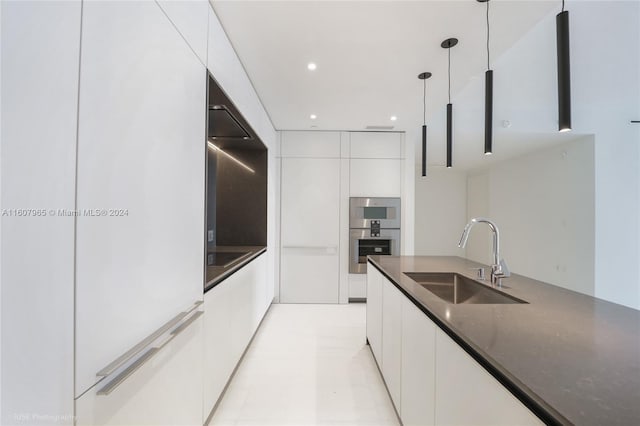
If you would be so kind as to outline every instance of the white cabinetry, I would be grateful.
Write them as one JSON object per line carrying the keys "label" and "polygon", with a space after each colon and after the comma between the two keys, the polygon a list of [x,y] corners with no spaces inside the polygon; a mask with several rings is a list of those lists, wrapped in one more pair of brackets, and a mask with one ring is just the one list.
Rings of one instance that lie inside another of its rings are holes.
{"label": "white cabinetry", "polygon": [[232,292],[238,289],[234,288],[235,277],[231,276],[204,294],[204,393],[203,418],[206,419],[222,392],[234,368],[235,364],[232,352],[232,313],[234,308],[232,304]]}
{"label": "white cabinetry", "polygon": [[393,402],[404,425],[539,425],[544,424],[538,418],[444,332],[391,282],[370,263],[367,272],[367,336],[372,351],[379,366]]}
{"label": "white cabinetry", "polygon": [[263,254],[221,282],[205,294],[204,307],[205,314],[204,335],[204,395],[203,418],[206,419],[215,405],[270,304],[270,300],[266,296],[267,285],[266,272],[267,255]]}
{"label": "white cabinetry", "polygon": [[332,132],[316,131],[312,132],[304,131],[288,131],[282,132],[281,141],[281,156],[285,158],[290,157],[319,158],[340,158],[341,150],[341,141],[339,132]]}
{"label": "white cabinetry", "polygon": [[339,286],[340,162],[340,158],[283,158],[281,172],[281,210],[281,268],[280,301],[284,303],[338,303]]}
{"label": "white cabinetry", "polygon": [[425,426],[434,424],[435,406],[435,344],[436,326],[430,319],[407,298],[403,296],[402,305],[402,353],[401,398],[400,415],[405,426]]}
{"label": "white cabinetry", "polygon": [[1,1],[1,137],[1,175],[0,206],[8,211],[35,209],[46,215],[35,217],[1,215],[1,302],[2,322],[1,343],[1,424],[39,425],[46,424],[69,425],[73,424],[73,409],[74,247],[74,218],[57,215],[57,210],[72,212],[75,207],[75,165],[79,55],[82,1]]}
{"label": "white cabinetry", "polygon": [[402,169],[403,147],[403,137],[402,133],[378,132],[350,132],[350,196],[355,197],[402,197]]}
{"label": "white cabinetry", "polygon": [[383,277],[382,280],[382,370],[386,384],[393,402],[396,407],[400,407],[401,379],[401,368],[402,316],[402,302],[403,296],[397,288],[387,279]]}
{"label": "white cabinetry", "polygon": [[156,0],[159,5],[204,65],[207,63],[207,49],[208,15],[210,6],[207,0],[192,0],[186,1],[164,0]]}
{"label": "white cabinetry", "polygon": [[397,197],[401,196],[402,190],[402,160],[392,159],[350,159],[350,193],[352,197]]}
{"label": "white cabinetry", "polygon": [[436,370],[435,425],[485,425],[489,426],[502,425],[543,425],[541,421],[449,337],[442,331],[438,329],[436,333]]}
{"label": "white cabinetry", "polygon": [[205,118],[206,69],[155,2],[85,2],[83,8],[78,154],[77,209],[101,209],[107,216],[80,215],[77,219],[76,312],[76,397],[97,382],[96,373],[183,310],[202,298],[203,266]]}
{"label": "white cabinetry", "polygon": [[202,373],[203,362],[202,341],[203,323],[202,316],[198,316],[193,322],[175,331],[177,335],[108,394],[98,394],[106,388],[102,382],[76,400],[76,425],[188,425],[199,426],[203,424],[202,409]]}
{"label": "white cabinetry", "polygon": [[400,159],[403,157],[402,138],[402,133],[382,132],[350,132],[350,158],[360,158],[373,159],[377,158],[396,159]]}
{"label": "white cabinetry", "polygon": [[370,265],[367,269],[367,289],[366,312],[366,335],[371,349],[380,368],[382,368],[382,285],[383,275],[374,267]]}

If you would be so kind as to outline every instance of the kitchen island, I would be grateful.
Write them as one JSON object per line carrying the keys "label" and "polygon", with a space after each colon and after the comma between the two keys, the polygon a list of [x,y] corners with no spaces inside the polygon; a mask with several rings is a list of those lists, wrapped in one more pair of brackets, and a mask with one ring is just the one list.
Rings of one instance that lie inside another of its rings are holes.
{"label": "kitchen island", "polygon": [[452,304],[446,302],[407,276],[407,272],[455,273],[474,279],[477,268],[487,266],[457,257],[417,256],[371,256],[368,261],[416,307],[541,420],[548,424],[640,425],[640,311],[618,305],[515,274],[503,280],[503,287],[496,290],[528,303],[488,304]]}

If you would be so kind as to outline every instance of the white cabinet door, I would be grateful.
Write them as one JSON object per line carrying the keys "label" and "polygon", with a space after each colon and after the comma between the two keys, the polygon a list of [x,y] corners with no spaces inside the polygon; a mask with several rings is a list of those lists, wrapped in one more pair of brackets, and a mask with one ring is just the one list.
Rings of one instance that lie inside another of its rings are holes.
{"label": "white cabinet door", "polygon": [[369,344],[380,369],[382,366],[382,318],[383,314],[382,309],[382,282],[383,276],[376,268],[369,264],[367,268],[367,282],[366,317],[366,333]]}
{"label": "white cabinet door", "polygon": [[401,387],[402,314],[402,300],[404,297],[400,291],[387,279],[382,277],[382,304],[383,308],[382,323],[382,371],[385,381],[393,402],[398,412],[400,407]]}
{"label": "white cabinet door", "polygon": [[[2,391],[0,424],[39,425],[44,424],[73,425],[74,267],[74,217],[61,214],[75,209],[75,165],[79,55],[82,1],[1,1],[1,125],[0,206],[8,211],[1,218],[1,272],[2,330],[0,334]],[[43,210],[44,216],[32,217],[9,215],[15,209]]]}
{"label": "white cabinet door", "polygon": [[282,160],[281,183],[281,271],[280,300],[284,303],[338,303],[339,289],[339,251],[340,159],[287,158]]}
{"label": "white cabinet door", "polygon": [[77,218],[76,269],[76,395],[80,395],[96,382],[96,373],[197,300],[202,300],[203,273],[205,118],[206,73],[203,65],[155,2],[85,2],[83,8],[78,155],[77,205],[80,210],[97,209],[100,216],[81,215]]}
{"label": "white cabinet door", "polygon": [[186,1],[166,0],[157,0],[157,2],[180,33],[199,58],[204,65],[206,65],[207,59],[208,23],[208,13],[210,6],[207,0],[190,0]]}
{"label": "white cabinet door", "polygon": [[215,405],[264,315],[268,307],[265,296],[266,290],[266,255],[263,254],[223,281],[207,292],[204,297],[204,355],[205,362],[203,419],[206,419]]}
{"label": "white cabinet door", "polygon": [[398,159],[402,158],[403,151],[402,142],[402,134],[389,132],[350,132],[350,158],[379,158]]}
{"label": "white cabinet door", "polygon": [[543,423],[470,356],[439,328],[436,332],[436,371],[435,424],[440,425],[520,425],[542,425]]}
{"label": "white cabinet door", "polygon": [[419,309],[407,298],[403,296],[402,307],[402,353],[401,364],[402,368],[401,381],[401,402],[400,415],[404,426],[425,426],[434,424],[435,408],[435,345],[436,325]]}
{"label": "white cabinet door", "polygon": [[396,159],[350,159],[350,195],[353,197],[400,197],[402,192],[402,160]]}
{"label": "white cabinet door", "polygon": [[254,332],[256,330],[271,302],[267,303],[268,299],[267,292],[267,255],[265,253],[252,261],[248,266],[252,268],[253,279],[254,283],[255,304],[253,308],[253,317],[252,322]]}
{"label": "white cabinet door", "polygon": [[242,355],[246,348],[250,340],[254,330],[253,325],[253,307],[255,303],[254,283],[252,281],[251,264],[241,269],[228,278],[228,285],[232,286],[231,293],[231,304],[232,308],[231,317],[231,354],[235,365]]}
{"label": "white cabinet door", "polygon": [[97,394],[104,389],[102,382],[76,400],[76,425],[188,425],[199,426],[203,424],[202,409],[202,388],[203,362],[202,339],[203,320],[201,316],[187,326],[173,339],[117,386],[107,395]]}
{"label": "white cabinet door", "polygon": [[341,154],[341,140],[339,132],[313,131],[283,131],[281,134],[281,155],[283,158],[290,157],[322,158],[340,158]]}
{"label": "white cabinet door", "polygon": [[232,293],[235,289],[233,275],[204,294],[204,391],[203,419],[206,419],[220,396],[235,367],[237,360],[234,360],[232,352],[232,330],[231,325],[233,308],[232,303]]}

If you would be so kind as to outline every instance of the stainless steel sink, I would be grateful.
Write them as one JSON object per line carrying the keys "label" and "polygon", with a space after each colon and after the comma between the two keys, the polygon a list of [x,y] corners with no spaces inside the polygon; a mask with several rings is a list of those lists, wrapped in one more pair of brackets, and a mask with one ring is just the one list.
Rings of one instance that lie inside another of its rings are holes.
{"label": "stainless steel sink", "polygon": [[451,304],[522,304],[527,302],[506,294],[461,275],[454,273],[437,273],[405,272],[404,274],[426,289],[445,301]]}

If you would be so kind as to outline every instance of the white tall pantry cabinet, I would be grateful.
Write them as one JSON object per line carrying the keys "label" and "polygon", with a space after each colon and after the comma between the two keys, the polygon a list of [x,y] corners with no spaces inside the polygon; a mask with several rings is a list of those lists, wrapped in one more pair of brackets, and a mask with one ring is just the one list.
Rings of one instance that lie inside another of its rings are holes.
{"label": "white tall pantry cabinet", "polygon": [[396,132],[347,132],[325,131],[281,131],[281,264],[279,301],[283,303],[347,303],[350,299],[361,299],[366,297],[366,275],[349,273],[349,197],[403,197],[405,187],[403,183],[404,157],[404,134]]}
{"label": "white tall pantry cabinet", "polygon": [[285,303],[339,303],[339,288],[340,186],[340,134],[336,132],[283,132],[281,143],[282,162],[281,167],[281,263],[280,302]]}
{"label": "white tall pantry cabinet", "polygon": [[77,203],[79,209],[105,209],[109,215],[105,217],[78,216],[77,220],[76,259],[76,397],[95,383],[99,371],[184,309],[201,300],[203,279],[202,254],[204,243],[204,186],[205,120],[203,109],[206,102],[206,69],[157,5],[150,2],[86,2],[83,8],[77,179]]}

